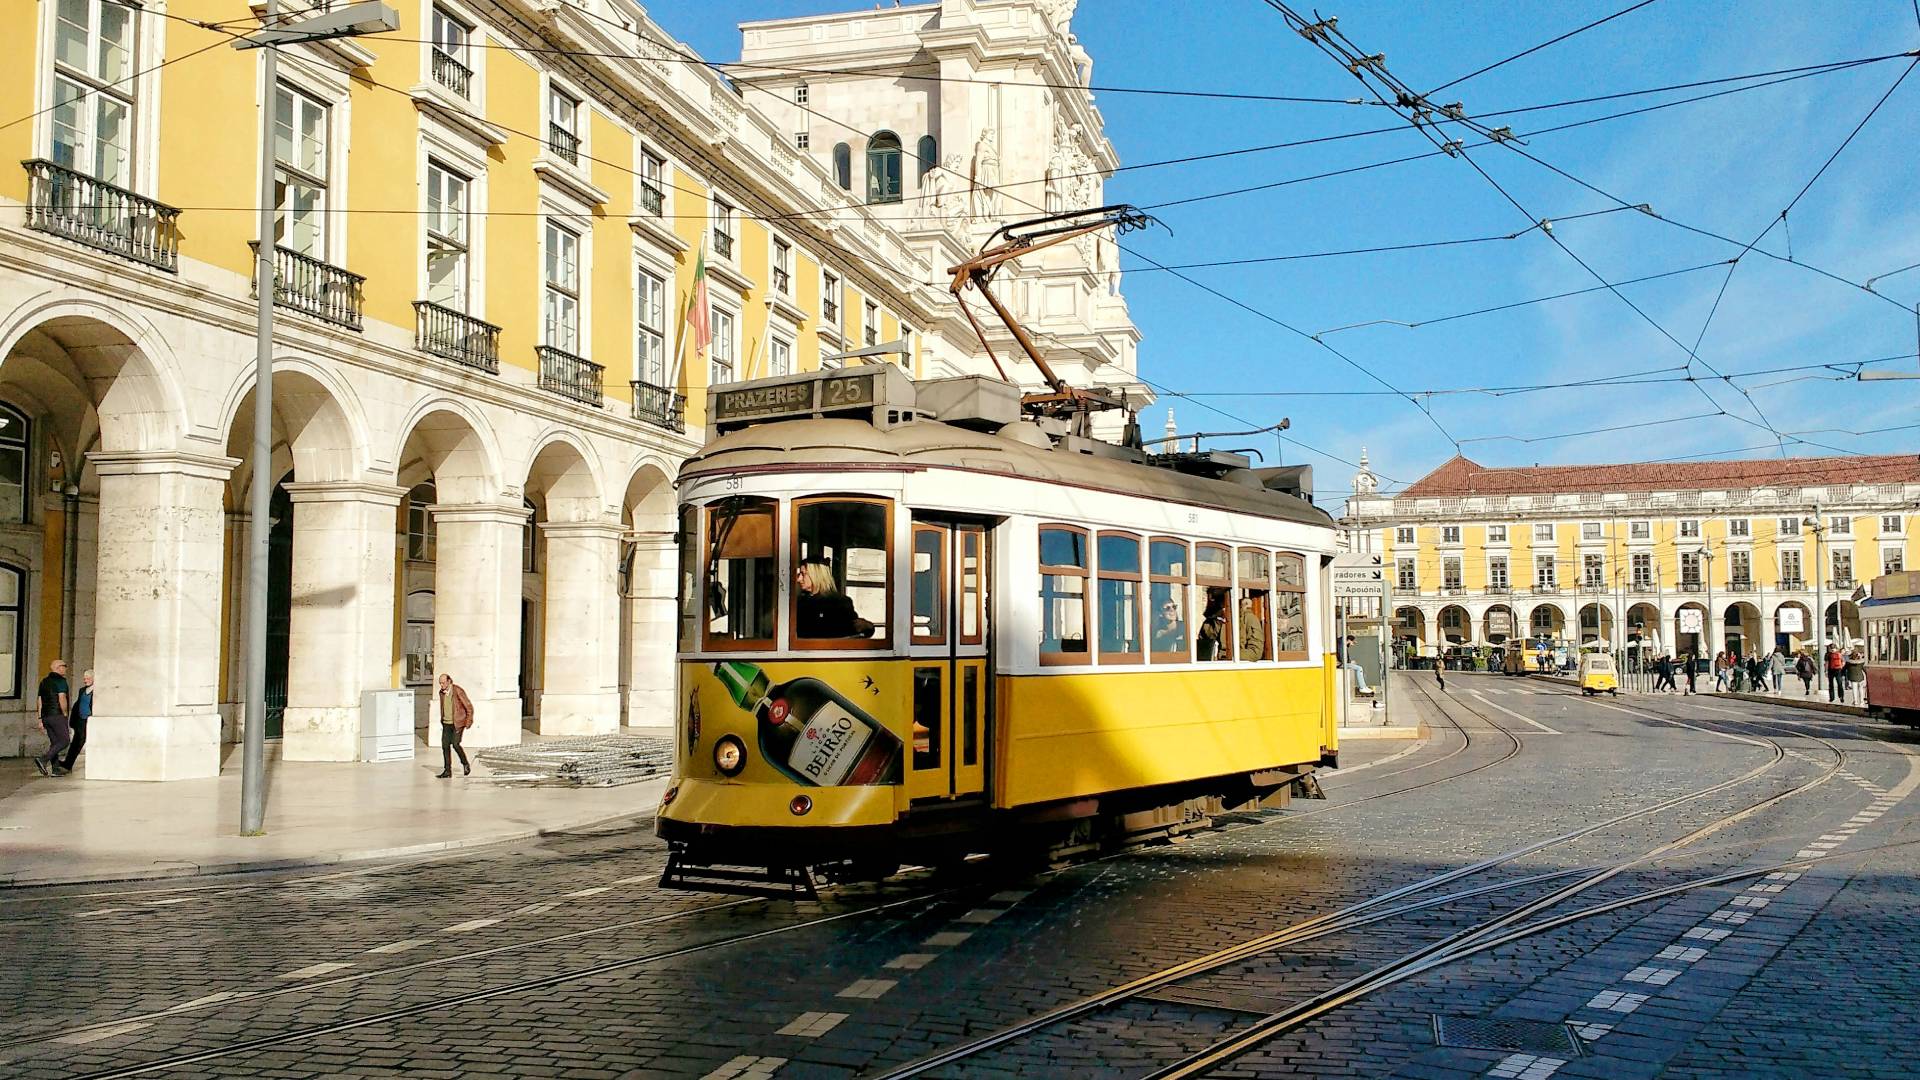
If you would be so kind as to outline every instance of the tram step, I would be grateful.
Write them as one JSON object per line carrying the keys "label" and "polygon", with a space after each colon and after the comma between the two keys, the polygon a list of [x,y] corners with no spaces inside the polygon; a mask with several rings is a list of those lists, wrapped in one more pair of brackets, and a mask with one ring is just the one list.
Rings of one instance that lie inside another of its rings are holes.
{"label": "tram step", "polygon": [[812,874],[804,867],[747,867],[691,862],[679,855],[671,855],[660,879],[660,887],[705,892],[783,898],[819,899]]}

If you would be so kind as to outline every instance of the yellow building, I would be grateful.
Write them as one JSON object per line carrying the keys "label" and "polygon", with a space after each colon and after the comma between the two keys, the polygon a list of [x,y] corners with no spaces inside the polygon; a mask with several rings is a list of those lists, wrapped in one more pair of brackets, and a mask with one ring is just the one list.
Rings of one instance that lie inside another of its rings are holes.
{"label": "yellow building", "polygon": [[[270,108],[275,227],[274,562],[269,587],[269,728],[288,759],[352,760],[366,692],[428,685],[435,672],[453,672],[477,705],[476,745],[517,742],[522,730],[592,734],[671,715],[674,584],[670,476],[700,439],[709,384],[814,369],[834,354],[902,341],[885,355],[917,375],[990,371],[929,262],[926,238],[907,239],[896,207],[868,206],[736,88],[627,1],[401,0],[399,32],[281,47],[275,85],[263,86],[263,52],[231,48],[244,9],[198,0],[139,7],[110,0],[23,0],[0,8],[0,34],[17,45],[0,79],[0,153],[24,165],[0,176],[0,753],[18,753],[32,735],[32,683],[55,656],[100,669],[88,775],[137,779],[212,775],[240,717],[245,509],[258,464],[250,461],[262,101]],[[711,299],[712,355],[697,360],[685,316],[702,262]]]}
{"label": "yellow building", "polygon": [[1908,536],[1920,523],[1920,461],[1908,455],[1644,464],[1487,468],[1458,455],[1398,492],[1379,493],[1365,467],[1344,519],[1357,549],[1381,553],[1391,578],[1396,636],[1426,655],[1452,645],[1499,644],[1512,637],[1549,638],[1561,644],[1591,642],[1708,654],[1731,648],[1743,654],[1812,645],[1818,632],[1813,613],[1823,611],[1826,639],[1859,637],[1858,600],[1864,580],[1906,568]]}

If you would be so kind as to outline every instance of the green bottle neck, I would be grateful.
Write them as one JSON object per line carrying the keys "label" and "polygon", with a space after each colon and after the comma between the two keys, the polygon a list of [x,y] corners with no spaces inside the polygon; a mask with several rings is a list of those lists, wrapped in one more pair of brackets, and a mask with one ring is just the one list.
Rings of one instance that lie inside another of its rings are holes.
{"label": "green bottle neck", "polygon": [[749,713],[755,712],[760,704],[767,699],[770,682],[765,673],[756,665],[749,662],[723,661],[714,663],[714,672],[735,704]]}

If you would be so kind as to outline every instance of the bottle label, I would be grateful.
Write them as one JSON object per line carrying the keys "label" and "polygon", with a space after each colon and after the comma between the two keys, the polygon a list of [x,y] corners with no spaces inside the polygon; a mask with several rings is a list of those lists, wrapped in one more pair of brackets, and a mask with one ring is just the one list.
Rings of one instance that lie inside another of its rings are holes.
{"label": "bottle label", "polygon": [[866,724],[835,702],[829,701],[821,704],[806,721],[804,729],[790,752],[788,764],[796,772],[819,785],[834,786],[843,783],[872,736],[872,731]]}

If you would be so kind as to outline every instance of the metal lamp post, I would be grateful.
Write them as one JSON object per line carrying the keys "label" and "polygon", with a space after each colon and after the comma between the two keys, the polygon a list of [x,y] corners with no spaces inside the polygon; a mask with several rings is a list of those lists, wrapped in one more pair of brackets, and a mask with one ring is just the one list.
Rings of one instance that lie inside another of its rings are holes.
{"label": "metal lamp post", "polygon": [[1702,635],[1705,643],[1702,653],[1717,655],[1715,648],[1714,637],[1715,614],[1712,590],[1712,581],[1714,554],[1704,543],[1696,553],[1704,559],[1706,609]]}
{"label": "metal lamp post", "polygon": [[260,187],[256,266],[257,318],[251,485],[247,547],[247,656],[243,750],[241,834],[258,836],[264,832],[264,748],[266,713],[267,606],[271,491],[273,302],[277,291],[275,228],[276,215],[274,137],[279,46],[398,30],[400,23],[395,10],[376,0],[352,3],[324,13],[284,23],[279,20],[277,0],[266,0],[262,30],[233,42],[236,49],[264,48],[260,132]]}
{"label": "metal lamp post", "polygon": [[1825,527],[1820,516],[1820,508],[1816,506],[1812,517],[1803,517],[1802,526],[1812,529],[1815,539],[1814,581],[1815,603],[1814,619],[1816,626],[1816,665],[1822,678],[1827,677],[1825,654],[1826,650],[1825,618],[1821,571],[1824,564],[1822,551]]}

